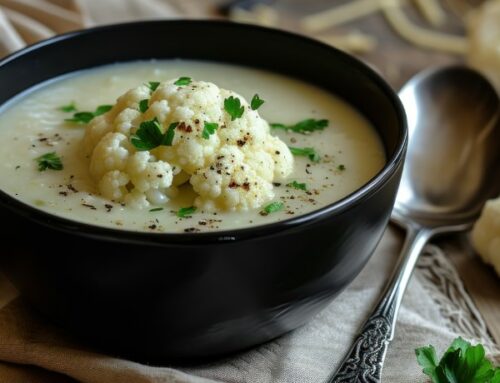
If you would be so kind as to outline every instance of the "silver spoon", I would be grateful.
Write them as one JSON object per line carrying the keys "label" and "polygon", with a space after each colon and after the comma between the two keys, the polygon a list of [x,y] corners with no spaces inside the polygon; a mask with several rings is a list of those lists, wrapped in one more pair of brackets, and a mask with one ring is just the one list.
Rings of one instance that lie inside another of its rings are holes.
{"label": "silver spoon", "polygon": [[428,70],[417,75],[406,84],[399,93],[407,114],[409,129],[409,144],[406,162],[391,219],[406,230],[406,238],[396,267],[379,301],[341,365],[329,382],[333,383],[348,382],[380,382],[383,364],[388,346],[393,337],[399,307],[419,255],[430,238],[436,235],[468,230],[479,214],[484,202],[500,192],[500,101],[494,89],[480,74],[468,68],[457,66]]}

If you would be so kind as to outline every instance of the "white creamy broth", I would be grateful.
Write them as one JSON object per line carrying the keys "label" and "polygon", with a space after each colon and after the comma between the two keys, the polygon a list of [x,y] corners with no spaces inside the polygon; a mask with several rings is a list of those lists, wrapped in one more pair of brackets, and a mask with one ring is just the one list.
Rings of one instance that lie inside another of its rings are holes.
{"label": "white creamy broth", "polygon": [[[55,215],[96,225],[129,230],[159,232],[190,232],[232,229],[265,224],[290,218],[315,210],[339,200],[359,188],[373,177],[385,165],[385,156],[382,144],[375,130],[363,116],[348,104],[324,90],[301,81],[262,70],[218,63],[177,60],[115,64],[79,72],[52,81],[14,100],[0,110],[0,139],[3,145],[0,155],[0,184],[3,191],[26,203]],[[305,135],[275,129],[272,133],[280,137],[287,145],[297,147],[313,147],[321,156],[320,163],[313,163],[306,157],[295,156],[294,170],[287,181],[274,186],[275,197],[272,201],[283,201],[283,210],[262,216],[259,209],[241,212],[209,212],[197,211],[188,218],[179,218],[175,213],[179,208],[193,205],[194,194],[189,185],[183,186],[179,196],[170,200],[161,211],[139,210],[104,199],[97,194],[95,185],[88,173],[88,164],[79,153],[85,127],[63,122],[72,114],[62,112],[59,107],[74,101],[79,110],[93,110],[100,104],[113,104],[118,96],[128,90],[148,81],[162,81],[183,76],[214,83],[220,87],[235,91],[250,101],[255,92],[266,102],[259,110],[261,116],[269,122],[291,124],[309,118],[330,120],[326,129]],[[35,158],[49,152],[57,152],[64,164],[64,170],[38,171]],[[307,184],[307,191],[285,186],[292,181]]]}

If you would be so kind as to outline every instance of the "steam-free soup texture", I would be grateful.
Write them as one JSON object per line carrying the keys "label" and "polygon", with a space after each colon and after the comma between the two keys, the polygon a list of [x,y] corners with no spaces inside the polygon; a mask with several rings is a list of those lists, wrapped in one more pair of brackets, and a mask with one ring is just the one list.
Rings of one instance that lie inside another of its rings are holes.
{"label": "steam-free soup texture", "polygon": [[[361,114],[345,102],[324,90],[295,79],[260,70],[218,63],[177,60],[116,64],[79,72],[54,80],[12,100],[0,110],[0,142],[4,143],[0,155],[0,189],[23,202],[55,215],[91,224],[127,230],[157,232],[199,232],[242,228],[284,220],[319,209],[348,195],[373,178],[386,162],[383,147],[375,130]],[[128,90],[149,82],[159,82],[183,77],[214,83],[219,87],[236,92],[249,102],[258,94],[259,99],[266,101],[257,109],[260,116],[269,122],[290,126],[307,119],[328,121],[328,126],[304,134],[288,129],[272,128],[270,132],[290,147],[313,150],[316,156],[295,152],[293,171],[285,179],[273,184],[274,198],[259,208],[232,211],[212,209],[194,208],[196,195],[189,181],[180,186],[177,195],[172,195],[168,202],[160,204],[151,203],[147,208],[139,208],[103,197],[89,171],[89,158],[81,154],[86,125],[65,121],[72,118],[76,111],[95,111],[97,106],[114,104],[117,98]],[[54,152],[62,167],[48,159],[49,166],[44,170],[38,158]]]}

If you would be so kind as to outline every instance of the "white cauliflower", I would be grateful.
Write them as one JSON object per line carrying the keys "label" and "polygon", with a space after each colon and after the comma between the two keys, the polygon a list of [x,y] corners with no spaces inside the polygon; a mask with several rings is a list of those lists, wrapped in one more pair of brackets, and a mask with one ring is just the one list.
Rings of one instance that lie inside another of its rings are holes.
{"label": "white cauliflower", "polygon": [[496,270],[498,275],[500,276],[500,196],[499,198],[486,202],[479,220],[475,224],[472,233],[472,238],[473,244],[476,250],[485,262],[492,265]]}
{"label": "white cauliflower", "polygon": [[191,177],[190,181],[194,189],[199,195],[195,201],[195,205],[204,210],[246,210],[259,208],[274,197],[272,181],[272,177],[264,178],[258,175],[256,170],[258,167],[249,165],[245,160],[245,156],[241,150],[236,146],[228,146],[221,147],[214,162],[207,167],[199,170]]}
{"label": "white cauliflower", "polygon": [[[90,173],[103,197],[139,208],[163,204],[180,191],[177,187],[189,181],[198,196],[194,202],[197,207],[204,210],[244,210],[260,208],[274,197],[272,182],[285,179],[293,170],[293,157],[288,148],[280,139],[271,135],[268,123],[252,110],[244,98],[235,93],[222,89],[211,83],[193,80],[187,85],[175,85],[176,79],[161,83],[153,92],[146,84],[123,94],[109,112],[93,119],[88,126],[83,142],[84,153],[90,160]],[[230,97],[238,98],[244,110],[240,118],[234,118],[225,110],[224,101]]]}

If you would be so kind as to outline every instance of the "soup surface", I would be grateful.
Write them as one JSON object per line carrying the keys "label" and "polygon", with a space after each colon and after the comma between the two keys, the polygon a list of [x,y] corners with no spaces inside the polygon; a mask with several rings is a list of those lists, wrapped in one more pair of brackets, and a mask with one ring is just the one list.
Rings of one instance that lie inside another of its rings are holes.
{"label": "soup surface", "polygon": [[[0,109],[0,139],[3,145],[0,155],[0,189],[21,201],[56,215],[96,225],[128,230],[158,232],[191,232],[235,229],[280,221],[321,208],[338,200],[353,192],[375,176],[385,163],[384,148],[375,130],[365,118],[352,107],[324,90],[297,80],[266,71],[218,63],[180,60],[168,60],[115,64],[79,72],[53,80],[12,100]],[[281,207],[264,215],[262,209],[242,211],[204,211],[200,208],[179,218],[179,210],[193,205],[195,194],[188,183],[180,187],[179,194],[160,207],[152,205],[147,209],[138,209],[106,199],[99,195],[94,181],[89,174],[89,162],[79,154],[86,126],[65,122],[73,114],[61,110],[61,106],[73,103],[79,110],[94,111],[98,105],[113,104],[118,97],[128,90],[150,81],[163,81],[184,76],[215,83],[219,87],[234,91],[250,101],[256,93],[266,102],[257,110],[267,122],[291,125],[306,119],[328,119],[328,127],[305,134],[279,129],[270,131],[291,147],[312,148],[319,154],[319,163],[306,156],[295,156],[293,172],[284,182],[274,183],[274,201]],[[63,169],[40,171],[36,159],[50,152],[56,152],[64,165]]]}

